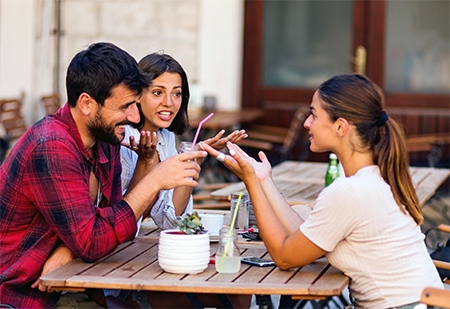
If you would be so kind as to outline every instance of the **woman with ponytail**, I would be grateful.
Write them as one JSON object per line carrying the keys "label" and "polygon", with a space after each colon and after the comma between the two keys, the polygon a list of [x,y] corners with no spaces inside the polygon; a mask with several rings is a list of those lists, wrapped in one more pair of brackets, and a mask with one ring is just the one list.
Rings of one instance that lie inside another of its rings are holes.
{"label": "woman with ponytail", "polygon": [[272,258],[280,268],[285,269],[306,265],[325,255],[330,263],[350,277],[349,291],[355,308],[412,308],[419,302],[422,290],[428,286],[443,288],[441,281],[424,244],[424,237],[419,226],[423,219],[415,190],[409,172],[409,162],[403,130],[384,110],[385,100],[382,90],[365,76],[357,74],[346,74],[333,77],[323,83],[314,94],[310,108],[312,113],[305,121],[304,126],[309,133],[312,152],[334,152],[343,166],[346,177],[340,177],[322,191],[315,202],[307,219],[300,217],[284,199],[273,182],[270,163],[263,152],[259,153],[260,162],[250,157],[232,142],[227,144],[230,155],[223,155],[205,144],[200,144],[211,155],[217,157],[244,182],[251,198],[260,234]]}

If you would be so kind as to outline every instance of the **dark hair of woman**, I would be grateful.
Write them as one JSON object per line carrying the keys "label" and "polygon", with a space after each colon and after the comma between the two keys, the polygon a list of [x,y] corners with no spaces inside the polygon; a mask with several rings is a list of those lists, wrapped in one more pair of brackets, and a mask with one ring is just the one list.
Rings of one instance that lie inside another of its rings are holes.
{"label": "dark hair of woman", "polygon": [[[172,73],[177,73],[180,75],[182,83],[182,102],[179,111],[171,124],[167,129],[177,135],[181,135],[189,129],[188,110],[188,104],[190,96],[188,80],[187,75],[181,65],[171,56],[160,52],[156,52],[143,57],[138,64],[139,68],[143,71],[147,78],[149,86],[153,80],[165,72]],[[144,116],[138,103],[138,107],[141,118],[139,124],[132,125],[138,129],[141,129],[144,124]]]}
{"label": "dark hair of woman", "polygon": [[355,126],[359,137],[359,148],[373,151],[374,161],[379,167],[383,178],[390,186],[395,200],[403,212],[407,211],[413,218],[417,224],[421,224],[423,220],[420,204],[409,172],[409,157],[406,148],[406,142],[403,128],[394,120],[388,117],[384,110],[385,98],[382,89],[365,76],[358,74],[344,74],[333,77],[322,84],[318,90],[320,98],[324,101],[323,107],[333,122],[342,117]]}

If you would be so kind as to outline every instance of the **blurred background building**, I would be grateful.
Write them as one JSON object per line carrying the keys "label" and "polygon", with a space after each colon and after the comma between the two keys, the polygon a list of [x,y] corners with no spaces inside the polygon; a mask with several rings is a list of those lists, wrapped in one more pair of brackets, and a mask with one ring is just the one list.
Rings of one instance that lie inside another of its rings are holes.
{"label": "blurred background building", "polygon": [[[266,114],[258,120],[259,124],[288,127],[298,107],[309,105],[314,89],[323,81],[336,74],[352,72],[360,72],[367,75],[386,91],[388,113],[403,123],[408,135],[450,136],[450,0],[169,0],[0,0],[0,99],[24,95],[22,110],[28,127],[46,113],[39,99],[46,94],[57,93],[65,103],[65,71],[72,57],[90,43],[98,41],[110,41],[126,50],[138,60],[148,53],[162,50],[178,59],[187,71],[193,92],[193,104],[201,105],[205,96],[215,96],[217,109],[236,110],[245,107],[263,109]],[[411,159],[420,164],[429,164],[431,155],[439,155],[435,165],[449,165],[449,144],[443,138],[439,141],[411,153]],[[302,158],[325,161],[327,156],[309,154]],[[291,157],[298,158],[304,147],[299,144]]]}

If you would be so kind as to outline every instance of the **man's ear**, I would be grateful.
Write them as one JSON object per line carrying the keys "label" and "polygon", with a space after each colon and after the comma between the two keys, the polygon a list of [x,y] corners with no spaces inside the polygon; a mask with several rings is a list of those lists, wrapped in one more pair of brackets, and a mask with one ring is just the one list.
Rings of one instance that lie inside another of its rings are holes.
{"label": "man's ear", "polygon": [[338,136],[342,136],[346,134],[349,128],[349,125],[348,121],[344,118],[338,118],[335,123],[335,129],[336,133]]}
{"label": "man's ear", "polygon": [[85,115],[89,115],[91,113],[94,102],[95,103],[91,96],[88,94],[84,92],[79,96],[79,97],[77,101],[77,105],[82,113]]}

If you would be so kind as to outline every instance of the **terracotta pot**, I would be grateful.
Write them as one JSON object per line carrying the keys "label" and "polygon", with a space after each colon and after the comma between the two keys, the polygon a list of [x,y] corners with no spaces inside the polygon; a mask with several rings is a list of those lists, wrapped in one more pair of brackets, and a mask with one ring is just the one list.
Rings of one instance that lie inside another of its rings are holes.
{"label": "terracotta pot", "polygon": [[190,235],[181,233],[178,229],[167,230],[161,231],[160,235],[158,253],[158,259],[160,267],[167,272],[179,274],[195,274],[204,271],[208,266],[210,255],[210,242],[209,233],[199,234],[194,234]]}

